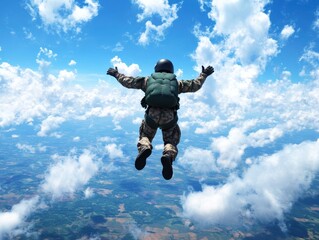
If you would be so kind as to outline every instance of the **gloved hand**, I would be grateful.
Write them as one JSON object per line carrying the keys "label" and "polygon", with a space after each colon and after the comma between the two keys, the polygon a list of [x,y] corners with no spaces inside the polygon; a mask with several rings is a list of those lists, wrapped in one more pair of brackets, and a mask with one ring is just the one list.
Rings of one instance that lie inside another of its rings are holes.
{"label": "gloved hand", "polygon": [[115,77],[116,77],[117,73],[118,75],[118,70],[116,66],[114,70],[114,68],[109,68],[107,72],[107,74],[112,76]]}
{"label": "gloved hand", "polygon": [[206,74],[207,76],[211,75],[214,71],[214,68],[211,66],[206,67],[208,68],[204,68],[204,66],[202,66],[202,73]]}

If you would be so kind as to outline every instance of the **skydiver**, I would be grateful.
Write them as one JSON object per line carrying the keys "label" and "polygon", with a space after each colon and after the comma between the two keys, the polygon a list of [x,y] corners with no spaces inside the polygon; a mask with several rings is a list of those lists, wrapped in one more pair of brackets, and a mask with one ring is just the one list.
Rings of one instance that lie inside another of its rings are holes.
{"label": "skydiver", "polygon": [[202,65],[202,71],[196,79],[190,80],[177,80],[174,71],[174,67],[171,61],[167,59],[160,59],[155,66],[155,72],[147,77],[132,77],[119,73],[117,67],[108,69],[107,74],[116,78],[118,82],[127,88],[140,89],[146,94],[141,101],[141,105],[146,109],[145,115],[140,126],[139,133],[139,140],[137,144],[138,152],[135,162],[135,166],[137,170],[142,170],[146,164],[146,159],[152,154],[152,141],[159,127],[162,131],[164,146],[161,162],[163,167],[162,172],[164,179],[168,180],[172,178],[173,174],[173,163],[178,153],[177,145],[180,141],[181,134],[180,129],[177,123],[178,121],[177,111],[179,108],[179,99],[178,94],[188,92],[196,92],[201,88],[207,77],[215,71],[211,65],[206,68]]}

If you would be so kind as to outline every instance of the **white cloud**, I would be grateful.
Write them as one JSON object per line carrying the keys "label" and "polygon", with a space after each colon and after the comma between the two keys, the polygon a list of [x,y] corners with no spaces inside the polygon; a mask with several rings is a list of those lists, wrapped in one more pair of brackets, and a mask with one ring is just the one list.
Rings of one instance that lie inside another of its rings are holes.
{"label": "white cloud", "polygon": [[81,25],[91,20],[98,15],[99,3],[97,0],[85,0],[81,8],[79,2],[80,1],[72,0],[30,0],[27,7],[34,21],[38,15],[46,28],[51,28],[59,32],[61,31],[66,32],[72,31],[79,32],[81,31]]}
{"label": "white cloud", "polygon": [[123,45],[119,42],[115,44],[117,45],[111,50],[115,52],[120,52],[124,50],[124,49]]}
{"label": "white cloud", "polygon": [[213,151],[192,147],[188,147],[185,151],[182,156],[180,156],[178,160],[178,164],[179,164],[190,170],[195,172],[196,173],[204,174],[208,174],[213,172],[216,171],[216,161],[212,152]]}
{"label": "white cloud", "polygon": [[198,3],[199,1],[201,11],[205,11],[205,6],[208,6],[210,1],[208,0],[198,0]]}
{"label": "white cloud", "polygon": [[138,64],[134,64],[134,63],[129,66],[127,66],[127,64],[121,61],[123,60],[117,56],[116,56],[110,60],[114,67],[116,66],[117,67],[119,72],[129,76],[137,76],[140,72],[141,74],[141,69],[140,69]]}
{"label": "white cloud", "polygon": [[295,30],[293,27],[294,26],[286,25],[285,25],[280,34],[280,37],[284,40],[286,40],[294,34]]}
{"label": "white cloud", "polygon": [[48,133],[53,130],[59,127],[65,120],[64,118],[57,116],[49,116],[44,120],[43,120],[41,124],[41,128],[37,135],[42,137],[47,136]]}
{"label": "white cloud", "polygon": [[74,66],[78,63],[74,60],[71,60],[68,65],[70,66]]}
{"label": "white cloud", "polygon": [[0,212],[0,240],[3,237],[9,236],[11,238],[14,232],[14,230],[20,227],[23,225],[28,216],[36,209],[39,199],[38,195],[28,200],[23,200],[19,203],[13,206],[11,210],[11,211]]}
{"label": "white cloud", "polygon": [[235,224],[240,224],[243,220],[269,222],[277,220],[283,224],[284,216],[291,208],[292,204],[300,198],[310,186],[310,184],[319,169],[319,140],[315,142],[305,142],[298,145],[288,145],[282,150],[270,156],[261,157],[260,163],[251,165],[241,177],[230,177],[226,184],[219,186],[203,186],[202,192],[192,192],[185,196],[182,203],[185,215],[198,222],[205,225],[213,225],[220,224],[224,225]]}
{"label": "white cloud", "polygon": [[239,163],[242,161],[242,157],[248,147],[256,148],[257,147],[263,147],[274,142],[284,134],[284,126],[278,126],[271,128],[260,128],[255,131],[251,130],[259,123],[254,120],[246,120],[241,127],[234,127],[229,130],[228,136],[220,136],[212,138],[210,148],[206,149],[191,147],[186,148],[183,154],[178,161],[182,165],[197,173],[201,173],[205,175],[211,172],[220,171],[226,169],[232,169],[237,168]]}
{"label": "white cloud", "polygon": [[[26,68],[26,69],[3,62],[0,66],[0,126],[18,125],[22,123],[33,123],[34,119],[41,120],[41,125],[38,134],[41,136],[52,135],[51,131],[56,129],[65,121],[72,119],[79,119],[84,120],[91,117],[109,117],[113,118],[113,122],[118,126],[121,119],[138,114],[143,111],[139,103],[142,96],[142,92],[129,92],[120,86],[113,86],[104,81],[100,81],[97,86],[89,90],[73,84],[72,81],[77,78],[76,72],[64,70],[60,70],[57,75],[50,74],[50,70],[47,66],[43,66],[37,71]],[[137,75],[140,71],[138,65],[134,64],[128,66],[117,57],[113,59],[114,64],[119,64],[119,70],[126,74]],[[41,48],[37,58],[50,64],[51,59],[54,59],[57,55],[48,49]]]}
{"label": "white cloud", "polygon": [[90,151],[86,150],[78,157],[73,155],[67,156],[62,156],[54,155],[53,158],[56,162],[49,169],[47,174],[46,174],[44,183],[40,186],[43,192],[50,195],[54,199],[58,199],[71,196],[78,190],[88,183],[91,178],[96,174],[99,169],[99,163],[96,159],[95,161],[95,157]]}
{"label": "white cloud", "polygon": [[132,123],[138,125],[140,125],[143,119],[144,118],[138,117],[134,119],[133,119]]}
{"label": "white cloud", "polygon": [[58,55],[51,50],[46,48],[40,47],[40,49],[37,55],[36,61],[39,66],[39,69],[44,73],[46,72],[48,68],[51,64],[51,60],[55,60],[56,59]]}
{"label": "white cloud", "polygon": [[183,70],[182,69],[178,69],[175,73],[176,77],[178,78],[182,78],[183,74]]}
{"label": "white cloud", "polygon": [[23,31],[26,39],[31,40],[35,40],[35,38],[32,33],[32,31],[31,33],[28,29],[24,28],[23,27]]}
{"label": "white cloud", "polygon": [[134,239],[147,239],[149,234],[148,232],[143,230],[136,225],[136,223],[132,222],[128,224],[128,229],[131,234],[132,235]]}
{"label": "white cloud", "polygon": [[149,44],[150,40],[154,40],[159,41],[163,39],[165,30],[170,27],[177,18],[178,18],[177,13],[179,9],[178,4],[169,5],[168,0],[148,1],[150,0],[132,0],[132,2],[138,6],[143,12],[137,15],[138,20],[136,21],[140,22],[155,15],[159,15],[161,19],[161,24],[157,25],[153,24],[153,22],[149,20],[145,23],[146,28],[144,32],[140,35],[139,42],[140,44],[145,45]]}
{"label": "white cloud", "polygon": [[313,24],[313,28],[315,31],[319,31],[319,9],[317,9],[316,14],[315,13],[316,18]]}
{"label": "white cloud", "polygon": [[217,160],[219,166],[223,168],[232,168],[236,167],[239,161],[244,153],[244,150],[247,148],[246,137],[244,134],[243,129],[236,128],[232,128],[230,131],[228,136],[226,137],[223,136],[216,138],[213,139],[212,146],[213,151],[219,153],[219,156]]}
{"label": "white cloud", "polygon": [[103,169],[104,169],[104,171],[108,173],[118,171],[120,171],[120,167],[116,166],[115,166],[114,162],[109,162],[111,163],[106,164]]}
{"label": "white cloud", "polygon": [[16,147],[20,150],[21,150],[34,154],[36,151],[35,147],[32,146],[27,144],[22,144],[18,143],[17,145],[16,143]]}
{"label": "white cloud", "polygon": [[125,158],[124,154],[121,148],[121,146],[119,146],[114,143],[110,143],[105,146],[106,153],[111,160],[117,159],[121,159]]}
{"label": "white cloud", "polygon": [[304,61],[310,64],[314,67],[315,67],[315,68],[319,66],[319,53],[313,50],[312,47],[308,47],[310,48],[306,48],[300,59],[300,61]]}
{"label": "white cloud", "polygon": [[75,142],[79,142],[81,140],[80,136],[77,136],[73,138],[74,143]]}
{"label": "white cloud", "polygon": [[85,198],[91,198],[94,194],[94,192],[92,188],[89,187],[85,189],[84,192]]}

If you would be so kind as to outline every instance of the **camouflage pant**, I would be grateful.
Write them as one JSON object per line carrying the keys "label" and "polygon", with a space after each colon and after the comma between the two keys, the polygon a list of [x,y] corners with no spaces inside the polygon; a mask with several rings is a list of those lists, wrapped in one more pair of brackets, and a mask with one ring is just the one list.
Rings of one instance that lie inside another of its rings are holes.
{"label": "camouflage pant", "polygon": [[[180,141],[181,134],[179,126],[175,124],[176,125],[168,129],[162,130],[162,133],[164,145],[163,155],[168,154],[174,161],[176,157],[178,153],[177,145]],[[148,125],[144,119],[141,124],[139,134],[140,132],[138,144],[137,145],[139,153],[142,148],[148,148],[152,149],[152,141],[157,131],[157,128],[153,128]],[[148,112],[149,117],[151,117],[157,124],[161,125],[169,122],[174,119],[175,115],[175,111],[171,109],[154,108],[150,108]]]}

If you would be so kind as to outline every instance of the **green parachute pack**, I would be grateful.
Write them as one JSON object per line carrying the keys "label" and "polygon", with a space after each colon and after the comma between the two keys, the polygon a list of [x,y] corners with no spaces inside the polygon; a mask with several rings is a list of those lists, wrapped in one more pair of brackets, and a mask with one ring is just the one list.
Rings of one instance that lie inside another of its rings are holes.
{"label": "green parachute pack", "polygon": [[145,104],[152,107],[169,108],[174,108],[178,109],[179,105],[178,88],[178,82],[175,74],[162,72],[155,72],[148,78],[147,85],[145,93],[145,96],[142,101]]}

